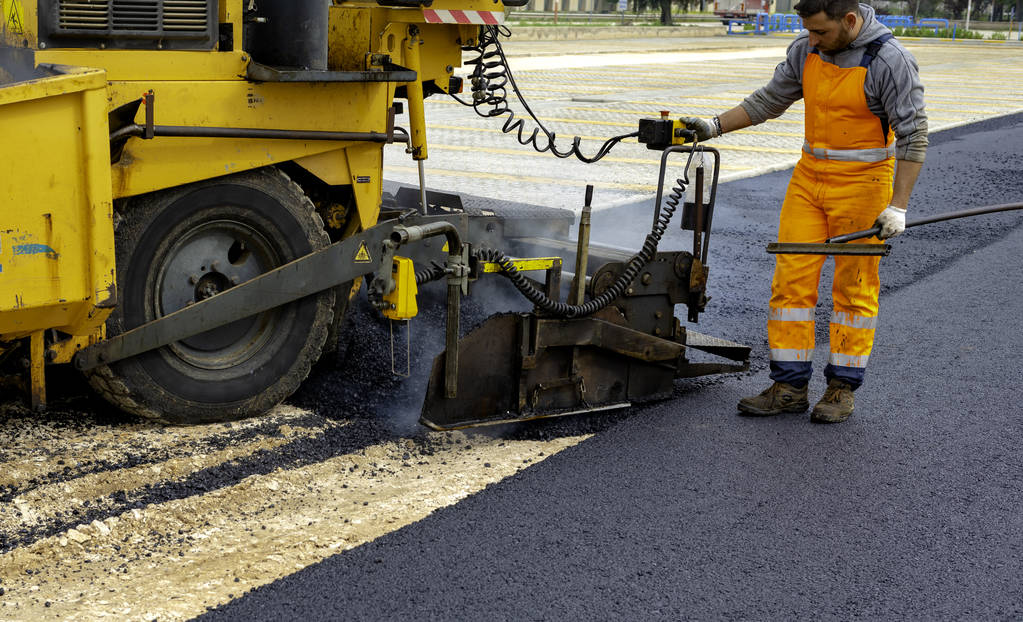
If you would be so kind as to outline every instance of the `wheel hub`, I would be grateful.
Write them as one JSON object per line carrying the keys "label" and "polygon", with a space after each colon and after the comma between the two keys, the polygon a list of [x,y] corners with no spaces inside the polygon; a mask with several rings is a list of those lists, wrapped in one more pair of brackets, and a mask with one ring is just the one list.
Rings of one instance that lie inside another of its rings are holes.
{"label": "wheel hub", "polygon": [[219,272],[211,271],[199,279],[195,287],[194,298],[196,302],[204,300],[230,288],[232,284],[228,276]]}
{"label": "wheel hub", "polygon": [[[273,246],[257,231],[245,223],[224,220],[202,223],[185,232],[168,251],[158,269],[152,297],[156,317],[164,316],[184,307],[200,302],[276,267],[281,263]],[[175,343],[169,347],[178,357],[192,365],[209,369],[234,367],[255,353],[272,334],[276,311],[267,311]]]}

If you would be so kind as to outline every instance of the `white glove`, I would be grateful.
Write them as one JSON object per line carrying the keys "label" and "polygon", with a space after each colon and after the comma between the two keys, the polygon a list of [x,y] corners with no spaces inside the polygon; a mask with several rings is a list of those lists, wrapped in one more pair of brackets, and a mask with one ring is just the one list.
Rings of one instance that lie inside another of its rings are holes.
{"label": "white glove", "polygon": [[873,227],[880,227],[882,231],[877,235],[881,239],[886,239],[894,237],[900,234],[905,230],[906,224],[906,210],[890,205],[877,217]]}
{"label": "white glove", "polygon": [[718,136],[717,131],[713,123],[703,119],[695,117],[682,117],[681,120],[688,129],[696,132],[697,138],[700,142],[706,141]]}

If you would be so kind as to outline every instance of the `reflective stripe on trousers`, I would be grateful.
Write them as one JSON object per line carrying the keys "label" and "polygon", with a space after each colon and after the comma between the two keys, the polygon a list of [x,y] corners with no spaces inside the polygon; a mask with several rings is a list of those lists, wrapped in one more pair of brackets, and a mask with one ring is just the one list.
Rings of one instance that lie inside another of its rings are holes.
{"label": "reflective stripe on trousers", "polygon": [[770,351],[770,358],[772,361],[785,362],[811,362],[814,349],[778,349],[772,348]]}
{"label": "reflective stripe on trousers", "polygon": [[774,321],[813,322],[815,308],[775,308],[773,307],[769,309],[769,321]]}
{"label": "reflective stripe on trousers", "polygon": [[[856,315],[848,312],[836,311],[832,314],[830,325],[830,340],[832,352],[829,362],[834,365],[850,367],[865,367],[871,350],[877,318]],[[797,309],[771,308],[769,312],[769,330],[774,332],[773,342],[796,342],[790,335],[783,334],[790,328],[797,336],[802,335],[804,348],[771,348],[769,358],[773,361],[788,362],[811,361],[814,348],[813,338],[814,334],[813,309]],[[788,322],[788,324],[772,325],[773,322]]]}
{"label": "reflective stripe on trousers", "polygon": [[833,311],[830,323],[852,328],[871,329],[875,329],[877,320],[876,316],[871,317],[859,316],[850,313],[838,311]]}
{"label": "reflective stripe on trousers", "polygon": [[768,336],[771,349],[771,360],[784,361],[809,361],[812,357],[812,353],[814,349],[814,307],[776,307],[772,306],[769,310],[768,321]]}
{"label": "reflective stripe on trousers", "polygon": [[866,368],[869,356],[855,356],[831,352],[829,359],[829,364],[833,366],[862,369]]}
{"label": "reflective stripe on trousers", "polygon": [[833,372],[836,367],[846,368],[850,370],[862,370],[866,368],[872,348],[877,320],[876,316],[863,316],[848,312],[835,310],[832,315],[829,330],[831,349],[829,364]]}

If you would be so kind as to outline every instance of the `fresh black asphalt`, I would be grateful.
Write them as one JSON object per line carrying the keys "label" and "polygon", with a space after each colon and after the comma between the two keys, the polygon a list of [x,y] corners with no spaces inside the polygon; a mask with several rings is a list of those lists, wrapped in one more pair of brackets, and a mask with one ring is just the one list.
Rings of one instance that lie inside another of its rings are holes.
{"label": "fresh black asphalt", "polygon": [[[773,261],[762,249],[773,237],[788,171],[721,186],[711,250],[711,305],[696,329],[753,345],[754,366],[750,373],[679,383],[673,399],[600,419],[595,436],[426,519],[265,586],[201,617],[210,620],[286,620],[837,619],[1006,620],[1023,618],[1023,439],[1020,357],[1023,350],[1023,213],[988,216],[916,228],[893,241],[894,253],[882,261],[882,310],[866,385],[857,394],[856,413],[845,425],[813,426],[806,414],[747,419],[734,414],[737,399],[768,386],[764,320]],[[1023,201],[1023,114],[936,133],[910,206],[910,218],[983,205]],[[573,434],[593,428],[593,417],[507,427],[493,433],[513,436]],[[594,236],[649,215],[649,204],[598,212]],[[818,314],[819,356],[824,354],[830,273],[826,270]],[[612,240],[627,247],[640,240],[640,230]],[[676,232],[665,245],[681,248],[688,240]],[[810,386],[814,398],[823,390],[818,376]]]}

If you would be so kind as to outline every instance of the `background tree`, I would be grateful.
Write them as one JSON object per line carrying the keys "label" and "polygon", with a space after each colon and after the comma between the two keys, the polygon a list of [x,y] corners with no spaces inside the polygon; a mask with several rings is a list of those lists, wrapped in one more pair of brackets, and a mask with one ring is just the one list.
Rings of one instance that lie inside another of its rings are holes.
{"label": "background tree", "polygon": [[687,11],[692,0],[685,0],[679,4],[670,0],[635,0],[635,9],[637,14],[645,10],[656,11],[660,12],[660,23],[663,25],[673,25],[672,14],[673,5],[680,6],[682,11]]}
{"label": "background tree", "polygon": [[944,0],[907,0],[908,4],[907,13],[913,15],[915,22],[921,18],[934,17],[947,17],[947,15],[943,15],[944,9]]}
{"label": "background tree", "polygon": [[950,19],[964,19],[968,0],[945,0],[945,11]]}

